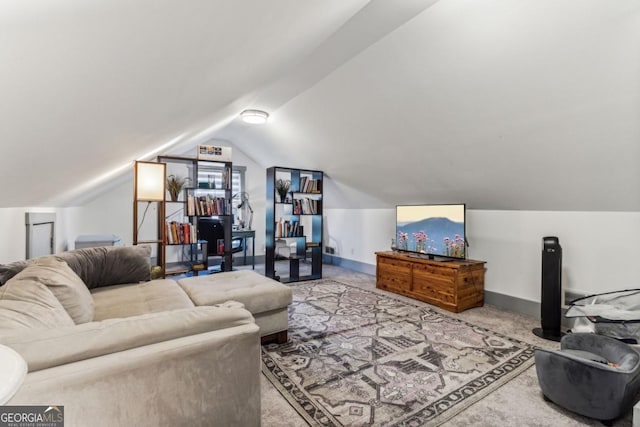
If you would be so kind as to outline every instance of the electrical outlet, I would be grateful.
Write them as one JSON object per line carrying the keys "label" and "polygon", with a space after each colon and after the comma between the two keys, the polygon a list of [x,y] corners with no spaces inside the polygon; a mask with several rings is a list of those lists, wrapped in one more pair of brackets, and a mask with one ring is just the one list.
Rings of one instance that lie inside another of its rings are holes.
{"label": "electrical outlet", "polygon": [[325,252],[328,254],[335,254],[335,248],[330,246],[325,246]]}

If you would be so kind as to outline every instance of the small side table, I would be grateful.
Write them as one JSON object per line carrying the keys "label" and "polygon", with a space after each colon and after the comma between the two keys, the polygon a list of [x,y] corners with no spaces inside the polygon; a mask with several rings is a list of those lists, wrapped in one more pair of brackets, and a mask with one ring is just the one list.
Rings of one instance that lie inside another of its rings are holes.
{"label": "small side table", "polygon": [[12,349],[3,345],[0,345],[0,405],[3,405],[10,400],[17,391],[21,385],[27,372],[27,365],[24,359],[16,352]]}
{"label": "small side table", "polygon": [[255,269],[255,230],[242,229],[240,230],[232,230],[232,237],[239,237],[243,239],[243,248],[244,254],[243,265],[247,265],[247,238],[251,238],[252,244],[252,252],[251,256],[252,262],[252,269],[256,270]]}

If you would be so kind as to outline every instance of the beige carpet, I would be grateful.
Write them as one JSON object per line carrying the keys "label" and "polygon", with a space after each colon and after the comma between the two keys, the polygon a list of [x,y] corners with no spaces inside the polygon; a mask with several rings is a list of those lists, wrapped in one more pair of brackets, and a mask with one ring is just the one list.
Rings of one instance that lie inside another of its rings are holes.
{"label": "beige carpet", "polygon": [[[447,426],[474,426],[478,427],[491,426],[602,426],[600,422],[570,413],[555,405],[544,401],[538,385],[534,365],[523,373],[483,399],[468,408],[442,425]],[[457,314],[443,312],[461,319],[538,346],[557,349],[558,344],[541,339],[532,334],[531,330],[539,325],[539,320],[530,317],[504,311],[489,306],[479,307]],[[306,426],[307,424],[270,383],[263,375],[262,380],[262,427],[281,426]],[[375,277],[332,266],[323,266],[323,278],[332,278],[369,290],[375,289]],[[631,411],[625,417],[617,421],[614,425],[619,427],[632,425]],[[420,304],[414,300],[406,298],[407,301]],[[261,265],[255,269],[260,272]],[[440,310],[431,306],[435,310]]]}

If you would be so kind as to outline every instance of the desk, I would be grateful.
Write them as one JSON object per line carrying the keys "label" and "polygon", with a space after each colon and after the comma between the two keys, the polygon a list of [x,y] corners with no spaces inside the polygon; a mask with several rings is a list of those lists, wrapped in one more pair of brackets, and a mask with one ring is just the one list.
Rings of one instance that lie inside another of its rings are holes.
{"label": "desk", "polygon": [[247,238],[251,238],[252,244],[252,252],[251,256],[252,262],[252,269],[255,269],[255,230],[232,230],[232,237],[239,237],[243,239],[244,260],[243,261],[245,266],[247,263]]}

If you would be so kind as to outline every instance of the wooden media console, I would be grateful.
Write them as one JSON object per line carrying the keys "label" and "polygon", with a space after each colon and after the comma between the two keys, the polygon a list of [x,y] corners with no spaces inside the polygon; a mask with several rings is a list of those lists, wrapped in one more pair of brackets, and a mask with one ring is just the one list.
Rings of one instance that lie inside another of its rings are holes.
{"label": "wooden media console", "polygon": [[484,261],[466,260],[451,260],[441,261],[425,259],[418,255],[390,251],[388,252],[376,252],[377,257],[376,274],[376,287],[432,304],[452,312],[460,312],[469,308],[482,306],[484,302]]}

